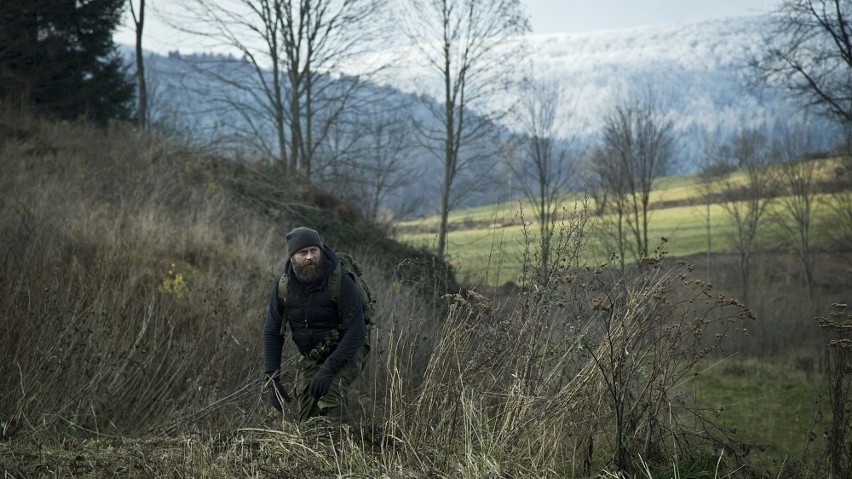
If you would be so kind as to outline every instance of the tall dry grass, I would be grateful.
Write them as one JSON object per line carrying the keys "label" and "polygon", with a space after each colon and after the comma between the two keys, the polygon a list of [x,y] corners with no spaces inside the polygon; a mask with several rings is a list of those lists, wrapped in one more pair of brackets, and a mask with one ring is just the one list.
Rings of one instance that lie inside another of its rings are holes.
{"label": "tall dry grass", "polygon": [[0,369],[0,403],[4,436],[50,435],[58,431],[98,434],[136,434],[203,411],[219,421],[228,418],[210,406],[230,392],[243,391],[243,411],[251,411],[258,387],[259,337],[267,286],[271,283],[269,259],[277,248],[275,232],[261,217],[231,201],[216,179],[201,169],[204,164],[148,136],[121,128],[97,130],[87,126],[35,122],[20,128],[5,117],[7,128],[19,128],[21,138],[2,144],[2,221],[0,225],[2,277],[0,297],[3,312]]}
{"label": "tall dry grass", "polygon": [[[413,396],[396,392],[397,414],[385,417],[385,426],[412,467],[442,477],[585,477],[607,469],[627,476],[682,462],[686,466],[732,470],[744,467],[745,453],[706,412],[697,409],[684,391],[690,378],[699,373],[701,360],[719,349],[729,335],[744,333],[754,317],[740,302],[713,293],[709,284],[689,277],[690,266],[664,260],[663,253],[620,275],[615,268],[579,266],[588,215],[582,211],[561,229],[550,266],[542,269],[531,251],[522,254],[531,260],[526,278],[513,301],[495,301],[471,291],[449,297],[450,306],[427,366],[423,383]],[[714,448],[726,447],[730,456],[721,462]],[[530,237],[525,247],[536,243]]]}
{"label": "tall dry grass", "polygon": [[[590,217],[581,206],[562,223],[548,265],[540,265],[529,234],[519,249],[528,274],[516,290],[482,293],[454,288],[450,271],[430,257],[388,245],[372,231],[344,220],[354,214],[332,196],[280,185],[271,169],[219,161],[119,126],[100,131],[81,125],[12,122],[5,117],[2,130],[0,195],[0,312],[0,418],[4,440],[138,438],[147,471],[219,477],[301,474],[306,477],[582,477],[611,474],[652,476],[662,470],[743,471],[742,450],[682,391],[704,357],[715,352],[752,320],[746,308],[690,276],[689,267],[658,256],[626,270],[579,264]],[[289,416],[277,417],[261,403],[261,331],[268,291],[283,264],[284,234],[294,224],[312,219],[338,249],[351,251],[360,258],[379,303],[368,366],[352,392],[357,425],[339,427],[320,420],[297,425]]]}
{"label": "tall dry grass", "polygon": [[[222,160],[119,125],[106,129],[7,116],[0,118],[0,193],[0,264],[3,268],[0,283],[0,382],[0,434],[5,438],[101,437],[232,431],[240,427],[267,424],[272,414],[262,403],[261,333],[269,291],[286,259],[285,233],[298,223],[317,227],[336,249],[352,251],[365,265],[372,284],[380,298],[370,363],[356,387],[353,401],[361,418],[379,418],[392,408],[383,399],[388,388],[417,389],[436,331],[436,293],[453,286],[452,273],[428,255],[394,244],[363,224],[341,199],[291,181],[271,166]],[[386,380],[387,362],[391,355],[401,380]]]}

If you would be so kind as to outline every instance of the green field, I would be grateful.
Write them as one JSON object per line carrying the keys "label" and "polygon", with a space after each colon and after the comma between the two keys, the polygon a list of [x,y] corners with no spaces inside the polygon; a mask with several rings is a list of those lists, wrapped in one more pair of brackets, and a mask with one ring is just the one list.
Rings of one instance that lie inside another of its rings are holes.
{"label": "green field", "polygon": [[[514,201],[451,211],[448,221],[447,257],[456,269],[460,277],[474,283],[500,284],[508,280],[517,281],[520,276],[521,255],[525,238],[537,242],[538,228],[533,218],[533,209],[524,202]],[[704,253],[708,250],[707,222],[709,213],[711,251],[717,253],[734,251],[733,235],[736,230],[730,216],[721,204],[711,204],[709,210],[702,200],[695,175],[683,175],[663,178],[657,181],[651,196],[649,219],[649,249],[652,253],[662,237],[668,238],[665,248],[669,255],[678,257]],[[412,246],[430,249],[436,249],[439,215],[401,222],[396,225],[397,239]],[[589,207],[589,241],[583,259],[588,264],[600,264],[607,261],[613,251],[605,240],[607,233],[606,225],[612,223],[612,218],[594,216]],[[781,241],[773,229],[782,207],[776,199],[763,217],[757,245],[763,249],[777,248]],[[583,196],[575,194],[564,198],[561,210],[567,214],[583,208]],[[826,211],[825,197],[817,195],[814,204],[814,232],[821,227],[820,220]],[[740,172],[731,177],[730,182],[742,181],[743,177]],[[631,263],[634,258],[628,253],[626,260]],[[524,233],[523,223],[528,225]]]}

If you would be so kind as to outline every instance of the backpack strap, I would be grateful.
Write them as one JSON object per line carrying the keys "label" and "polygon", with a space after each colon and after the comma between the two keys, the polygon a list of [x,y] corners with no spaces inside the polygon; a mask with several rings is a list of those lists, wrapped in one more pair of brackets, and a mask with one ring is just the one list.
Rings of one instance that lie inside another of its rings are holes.
{"label": "backpack strap", "polygon": [[289,280],[286,268],[284,272],[280,277],[278,281],[277,299],[282,306],[285,305],[288,283]]}
{"label": "backpack strap", "polygon": [[341,286],[342,276],[342,264],[338,261],[335,267],[330,274],[328,281],[330,295],[331,299],[334,303],[338,304],[340,297]]}
{"label": "backpack strap", "polygon": [[279,302],[283,307],[283,311],[280,332],[282,336],[286,334],[288,323],[286,309],[286,303],[285,303],[287,292],[288,278],[286,267],[284,272],[281,276],[278,281],[278,289],[277,298]]}

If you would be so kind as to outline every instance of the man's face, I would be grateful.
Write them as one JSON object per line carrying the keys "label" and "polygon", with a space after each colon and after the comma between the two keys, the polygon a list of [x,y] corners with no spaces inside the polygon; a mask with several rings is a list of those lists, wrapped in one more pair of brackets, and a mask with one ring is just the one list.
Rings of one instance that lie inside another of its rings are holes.
{"label": "man's face", "polygon": [[320,279],[322,275],[322,253],[321,249],[315,246],[310,246],[299,250],[292,255],[291,259],[296,277],[301,281],[305,283],[312,283]]}

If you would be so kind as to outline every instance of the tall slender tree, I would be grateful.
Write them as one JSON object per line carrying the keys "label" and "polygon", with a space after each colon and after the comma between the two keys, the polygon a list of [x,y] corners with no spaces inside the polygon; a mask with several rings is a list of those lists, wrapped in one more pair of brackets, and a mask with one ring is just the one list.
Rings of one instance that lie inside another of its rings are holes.
{"label": "tall slender tree", "polygon": [[815,211],[819,190],[819,168],[822,163],[811,157],[816,149],[809,135],[802,130],[793,130],[773,142],[773,157],[779,162],[777,176],[780,193],[777,201],[782,207],[776,211],[776,223],[780,229],[783,238],[796,253],[801,264],[808,295],[809,304],[813,309],[814,281],[814,260],[812,235],[815,218]]}
{"label": "tall slender tree", "polygon": [[[497,148],[497,142],[487,138],[489,122],[506,113],[505,109],[490,109],[488,102],[504,89],[513,72],[512,68],[521,62],[522,44],[510,38],[529,31],[529,22],[520,0],[400,0],[397,19],[403,30],[415,46],[421,58],[429,68],[429,75],[440,81],[440,87],[434,90],[435,96],[442,103],[436,104],[431,98],[425,103],[440,128],[429,127],[427,123],[421,123],[420,132],[425,143],[440,161],[442,168],[440,216],[437,250],[439,257],[447,253],[448,214],[463,196],[457,182],[463,172],[471,168],[478,161],[496,157],[498,151],[488,152],[488,145]],[[471,109],[476,109],[478,116],[471,115]]]}
{"label": "tall slender tree", "polygon": [[732,139],[728,148],[734,164],[745,173],[745,180],[742,184],[731,179],[724,181],[724,190],[721,204],[734,226],[733,243],[739,255],[739,263],[742,288],[743,301],[747,303],[749,298],[752,258],[758,231],[772,198],[771,192],[775,189],[772,172],[769,168],[771,157],[770,145],[766,136],[756,130],[743,130]]}
{"label": "tall slender tree", "polygon": [[137,122],[140,127],[144,129],[148,128],[149,121],[148,108],[148,93],[145,70],[143,47],[143,37],[145,14],[145,0],[139,0],[139,6],[138,11],[134,5],[134,0],[128,0],[133,21],[135,28],[135,51],[136,71],[137,93]]}
{"label": "tall slender tree", "polygon": [[577,162],[572,148],[572,139],[565,126],[564,115],[560,110],[564,97],[560,85],[555,81],[531,78],[525,83],[519,105],[519,122],[523,136],[519,139],[520,147],[514,150],[519,156],[518,161],[511,164],[512,172],[531,207],[539,227],[539,264],[542,277],[549,277],[551,265],[550,256],[552,240],[557,227],[556,222],[560,201],[574,178]]}

